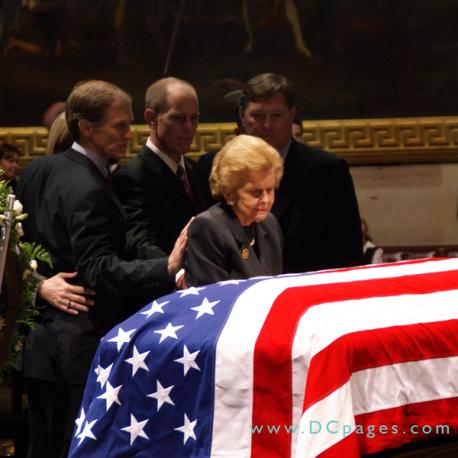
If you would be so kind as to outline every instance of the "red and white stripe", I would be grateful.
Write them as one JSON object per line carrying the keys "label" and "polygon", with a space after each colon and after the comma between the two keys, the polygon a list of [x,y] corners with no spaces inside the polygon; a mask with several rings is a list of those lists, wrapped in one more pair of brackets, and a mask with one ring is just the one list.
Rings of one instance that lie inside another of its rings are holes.
{"label": "red and white stripe", "polygon": [[[323,426],[332,419],[342,425],[368,424],[381,418],[380,411],[394,412],[402,420],[402,409],[406,406],[449,400],[445,413],[458,395],[458,381],[455,358],[458,352],[458,333],[458,259],[409,262],[322,272],[313,275],[285,276],[259,282],[239,296],[218,341],[215,374],[215,408],[213,430],[212,457],[304,457],[324,454],[345,456],[397,445],[384,437],[369,442],[353,433],[343,439],[343,434],[308,434],[310,420],[322,421]],[[300,425],[305,432],[270,434],[266,431],[260,434],[252,434],[250,425]],[[400,440],[412,440],[411,435],[404,433]],[[391,417],[387,416],[385,423],[391,423]]]}

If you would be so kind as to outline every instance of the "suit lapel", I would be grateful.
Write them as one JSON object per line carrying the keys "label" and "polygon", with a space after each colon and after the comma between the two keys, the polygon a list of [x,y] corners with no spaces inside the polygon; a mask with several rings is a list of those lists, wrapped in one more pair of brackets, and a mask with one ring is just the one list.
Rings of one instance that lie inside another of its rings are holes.
{"label": "suit lapel", "polygon": [[284,165],[284,174],[279,187],[276,192],[275,201],[271,212],[279,219],[284,211],[288,207],[304,177],[303,169],[305,168],[306,164],[306,157],[301,157],[302,155],[298,148],[297,141],[292,140]]}
{"label": "suit lapel", "polygon": [[[222,204],[226,211],[227,218],[227,224],[230,230],[237,242],[239,250],[239,254],[243,262],[246,266],[249,272],[265,272],[265,269],[262,262],[261,262],[252,246],[250,246],[250,241],[247,234],[228,205]],[[266,235],[265,230],[257,224],[256,227],[256,243],[262,243],[259,246],[259,253],[262,253],[261,248],[266,252],[268,252],[268,248],[265,241]],[[243,255],[243,250],[248,250],[248,256],[246,259]],[[257,239],[259,235],[260,239]]]}
{"label": "suit lapel", "polygon": [[180,202],[184,205],[193,208],[193,206],[183,187],[176,176],[160,157],[148,148],[145,145],[139,154],[141,158],[145,163],[156,181],[159,185],[158,187],[166,193],[171,200]]}
{"label": "suit lapel", "polygon": [[103,175],[97,167],[89,158],[75,150],[70,149],[60,154],[66,155],[67,159],[76,162],[87,169],[99,182],[100,180],[100,186],[105,188],[111,195],[121,218],[124,222],[127,221],[127,218],[123,208],[118,199],[112,190],[110,185],[108,183],[107,178],[103,176]]}
{"label": "suit lapel", "polygon": [[227,218],[227,225],[237,242],[240,248],[244,244],[248,242],[246,233],[232,210],[232,208],[225,203],[221,201],[221,207],[225,210],[225,214]]}
{"label": "suit lapel", "polygon": [[256,229],[256,243],[258,244],[259,258],[259,262],[262,267],[262,271],[266,272],[270,270],[273,262],[272,259],[272,250],[270,245],[269,234],[265,227],[264,223],[258,223]]}
{"label": "suit lapel", "polygon": [[81,153],[71,148],[60,154],[62,154],[69,159],[80,164],[87,169],[102,182],[106,182],[106,179],[98,168],[88,157]]}
{"label": "suit lapel", "polygon": [[[197,164],[185,157],[184,159],[188,178],[191,185],[192,190],[196,206],[196,211],[199,212],[205,210],[208,206],[208,192],[201,187],[206,183],[203,182],[203,178],[199,172],[196,168]],[[207,184],[209,187],[208,182],[207,180]]]}

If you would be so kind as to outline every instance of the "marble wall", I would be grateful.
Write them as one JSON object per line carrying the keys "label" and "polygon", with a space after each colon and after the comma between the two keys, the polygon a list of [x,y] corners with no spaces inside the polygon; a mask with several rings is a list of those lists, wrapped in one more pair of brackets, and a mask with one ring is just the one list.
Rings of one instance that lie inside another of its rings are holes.
{"label": "marble wall", "polygon": [[372,166],[351,167],[361,215],[368,223],[371,235],[375,242],[383,246],[434,245],[458,245],[458,164],[423,164],[421,165]]}

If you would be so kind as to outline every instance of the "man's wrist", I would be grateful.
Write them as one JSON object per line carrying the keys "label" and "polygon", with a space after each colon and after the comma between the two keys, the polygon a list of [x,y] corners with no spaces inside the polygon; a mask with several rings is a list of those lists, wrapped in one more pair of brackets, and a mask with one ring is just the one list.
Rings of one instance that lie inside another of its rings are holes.
{"label": "man's wrist", "polygon": [[41,298],[41,292],[45,278],[42,278],[37,284],[36,292],[36,296]]}

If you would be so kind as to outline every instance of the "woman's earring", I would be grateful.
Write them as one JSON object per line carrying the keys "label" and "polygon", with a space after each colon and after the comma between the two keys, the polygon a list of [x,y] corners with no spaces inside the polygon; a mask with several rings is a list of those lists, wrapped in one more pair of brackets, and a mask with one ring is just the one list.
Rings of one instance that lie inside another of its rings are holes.
{"label": "woman's earring", "polygon": [[232,200],[228,200],[227,203],[229,206],[233,206],[234,202]]}

